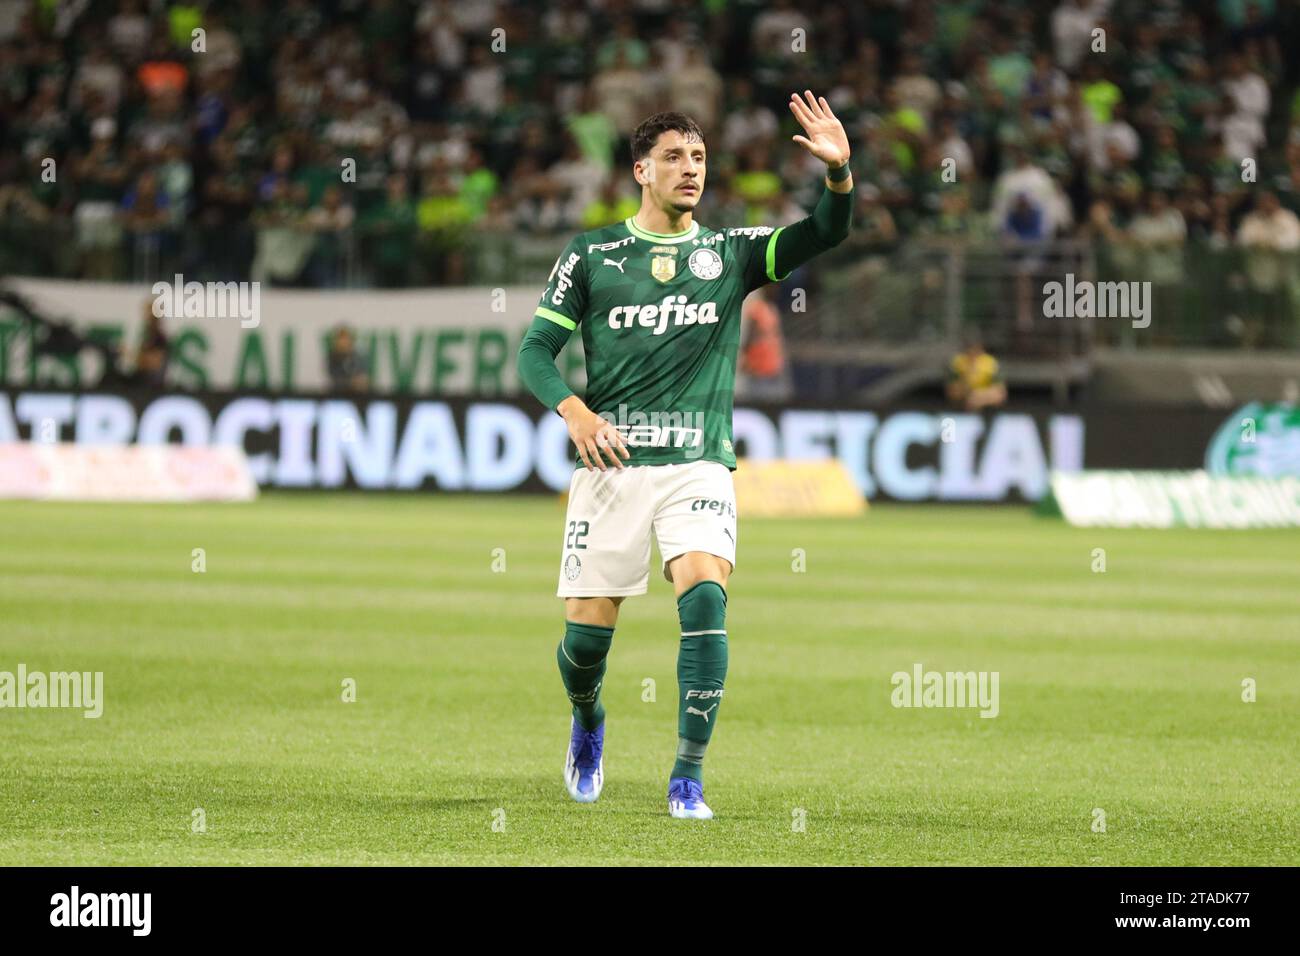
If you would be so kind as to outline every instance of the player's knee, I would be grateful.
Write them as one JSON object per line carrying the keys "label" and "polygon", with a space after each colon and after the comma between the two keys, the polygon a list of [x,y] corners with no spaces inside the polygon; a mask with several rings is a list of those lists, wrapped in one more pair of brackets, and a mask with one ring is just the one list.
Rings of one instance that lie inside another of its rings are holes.
{"label": "player's knee", "polygon": [[721,636],[725,639],[725,628],[727,597],[724,587],[716,581],[705,580],[691,586],[677,600],[683,636],[715,631],[724,632]]}
{"label": "player's knee", "polygon": [[565,617],[567,622],[611,628],[616,626],[619,608],[624,599],[621,595],[617,597],[570,597],[565,599]]}
{"label": "player's knee", "polygon": [[692,552],[680,556],[669,563],[665,570],[665,577],[676,585],[682,595],[699,584],[706,581],[715,582],[725,591],[732,566],[728,560],[716,555],[699,552]]}
{"label": "player's knee", "polygon": [[606,657],[612,644],[613,628],[567,621],[565,634],[557,650],[557,656],[562,668],[566,663],[581,668],[593,667],[601,663]]}
{"label": "player's knee", "polygon": [[728,657],[726,625],[726,591],[716,581],[703,581],[683,593],[678,602],[681,630],[681,645],[678,660],[678,683],[687,685],[695,692],[703,690],[721,690],[726,673]]}

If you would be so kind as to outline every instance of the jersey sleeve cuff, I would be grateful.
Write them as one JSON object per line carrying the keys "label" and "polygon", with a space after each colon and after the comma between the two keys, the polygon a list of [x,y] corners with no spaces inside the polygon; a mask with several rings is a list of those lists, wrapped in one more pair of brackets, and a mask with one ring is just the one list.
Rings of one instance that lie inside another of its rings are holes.
{"label": "jersey sleeve cuff", "polygon": [[785,227],[779,227],[773,232],[768,241],[766,249],[766,276],[770,282],[781,282],[790,275],[789,271],[783,276],[776,275],[776,248],[778,238]]}

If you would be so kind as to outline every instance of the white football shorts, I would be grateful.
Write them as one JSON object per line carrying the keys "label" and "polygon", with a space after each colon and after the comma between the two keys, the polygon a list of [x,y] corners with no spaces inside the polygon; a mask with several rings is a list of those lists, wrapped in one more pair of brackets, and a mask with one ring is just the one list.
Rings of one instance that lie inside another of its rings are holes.
{"label": "white football shorts", "polygon": [[666,579],[668,562],[686,552],[701,551],[724,558],[735,568],[737,527],[734,486],[729,468],[711,460],[675,464],[631,466],[602,472],[576,468],[570,482],[558,592],[559,597],[610,597],[645,594],[648,588],[652,531],[657,541]]}

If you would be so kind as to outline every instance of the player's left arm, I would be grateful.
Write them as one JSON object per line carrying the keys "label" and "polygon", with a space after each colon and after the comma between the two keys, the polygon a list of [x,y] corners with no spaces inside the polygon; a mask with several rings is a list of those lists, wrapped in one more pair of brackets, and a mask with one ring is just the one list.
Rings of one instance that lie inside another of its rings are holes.
{"label": "player's left arm", "polygon": [[849,165],[851,150],[846,132],[824,97],[815,97],[809,89],[802,97],[794,93],[788,106],[807,135],[793,135],[793,140],[827,165],[825,188],[811,216],[775,231],[766,244],[763,260],[764,281],[781,281],[794,269],[815,256],[837,245],[848,235],[853,202],[853,180]]}

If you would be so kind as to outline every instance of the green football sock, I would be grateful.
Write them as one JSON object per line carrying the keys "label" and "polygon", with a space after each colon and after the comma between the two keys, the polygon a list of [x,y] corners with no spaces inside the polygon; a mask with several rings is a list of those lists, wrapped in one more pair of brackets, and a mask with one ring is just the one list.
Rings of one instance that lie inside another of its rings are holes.
{"label": "green football sock", "polygon": [[725,625],[727,599],[725,590],[716,582],[706,580],[689,589],[678,600],[681,635],[678,659],[679,709],[679,740],[676,760],[671,775],[703,781],[702,766],[704,755],[719,713],[728,661],[727,639]]}
{"label": "green football sock", "polygon": [[557,659],[562,679],[572,706],[574,719],[587,731],[595,730],[605,720],[605,711],[600,699],[600,691],[606,668],[606,657],[610,649],[614,629],[566,621],[566,631],[557,649]]}

